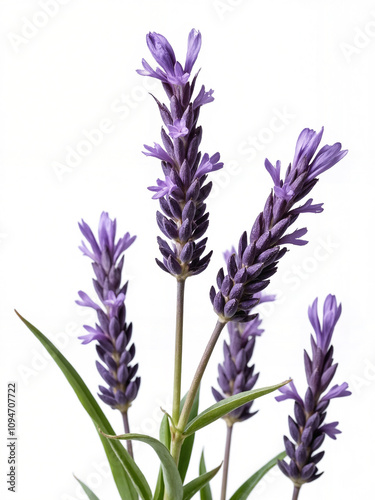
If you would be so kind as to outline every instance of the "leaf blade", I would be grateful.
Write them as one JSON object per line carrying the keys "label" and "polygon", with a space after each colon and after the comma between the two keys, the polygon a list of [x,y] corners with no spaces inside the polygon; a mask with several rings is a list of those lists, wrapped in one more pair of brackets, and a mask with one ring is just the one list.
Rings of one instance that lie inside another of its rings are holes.
{"label": "leaf blade", "polygon": [[[203,500],[212,500],[212,494],[211,489],[209,483],[207,483],[200,491],[200,499]],[[199,471],[200,475],[204,474],[208,471],[206,471],[206,467],[204,455],[204,451],[202,449],[202,452],[199,465]]]}
{"label": "leaf blade", "polygon": [[260,469],[255,473],[246,481],[242,484],[238,490],[231,496],[230,500],[246,500],[255,487],[268,471],[276,465],[278,460],[282,460],[286,455],[285,451],[279,454],[268,462]]}
{"label": "leaf blade", "polygon": [[87,495],[90,500],[99,500],[99,499],[92,491],[88,486],[75,476],[74,476],[75,478],[81,486],[84,491]]}
{"label": "leaf blade", "polygon": [[[194,443],[195,437],[194,433],[185,439],[182,445],[179,459],[178,468],[181,478],[183,484],[184,482],[190,461]],[[188,422],[192,420],[197,416],[199,404],[200,391],[198,388],[189,417]],[[186,399],[186,394],[180,404],[180,413],[182,410],[183,406]]]}
{"label": "leaf blade", "polygon": [[187,425],[183,432],[183,436],[188,436],[194,433],[220,418],[235,409],[255,399],[270,393],[290,382],[290,380],[278,384],[264,388],[247,391],[226,398],[211,406],[202,412],[189,423]]}
{"label": "leaf blade", "polygon": [[[165,413],[161,422],[159,433],[159,439],[162,444],[168,449],[170,449],[171,436],[169,422],[168,417]],[[161,466],[160,468],[157,481],[153,498],[153,500],[163,500],[164,492],[164,487],[163,472]]]}
{"label": "leaf blade", "polygon": [[183,488],[183,494],[184,492],[183,500],[189,500],[199,491],[206,486],[209,482],[217,473],[220,469],[222,464],[219,465],[219,466],[212,470],[208,472],[203,473],[193,480],[186,484]]}

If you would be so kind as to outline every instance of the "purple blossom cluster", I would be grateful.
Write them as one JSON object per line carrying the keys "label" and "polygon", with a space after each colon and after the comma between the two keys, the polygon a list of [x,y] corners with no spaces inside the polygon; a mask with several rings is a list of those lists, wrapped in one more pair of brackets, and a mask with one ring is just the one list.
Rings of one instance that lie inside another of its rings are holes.
{"label": "purple blossom cluster", "polygon": [[97,340],[96,350],[104,365],[96,361],[97,369],[109,387],[99,386],[100,391],[99,396],[106,404],[125,413],[138,393],[140,382],[140,377],[135,377],[139,364],[131,365],[135,352],[135,344],[129,345],[132,334],[132,324],[126,324],[126,313],[125,300],[128,283],[121,285],[124,260],[124,253],[136,239],[127,233],[116,242],[116,219],[111,220],[107,213],[103,212],[100,217],[98,239],[96,239],[90,227],[82,220],[79,228],[89,244],[91,249],[83,241],[80,250],[93,261],[92,265],[96,279],[92,280],[100,303],[95,302],[83,291],[79,292],[80,300],[75,302],[79,305],[92,308],[97,312],[98,323],[94,326],[84,325],[89,334],[79,337],[84,345]]}
{"label": "purple blossom cluster", "polygon": [[308,386],[304,399],[300,396],[293,382],[279,389],[282,395],[276,397],[277,402],[288,399],[294,400],[294,414],[295,418],[289,417],[289,429],[292,441],[288,437],[284,436],[285,449],[290,461],[279,461],[279,466],[283,473],[291,479],[298,490],[305,483],[313,481],[323,473],[318,473],[317,465],[324,456],[324,451],[317,451],[322,445],[326,435],[333,439],[341,432],[337,429],[338,422],[325,423],[327,409],[332,399],[347,396],[351,394],[348,390],[348,384],[334,385],[327,391],[337,369],[338,364],[333,362],[333,348],[331,341],[335,326],[341,314],[341,305],[337,305],[336,296],[328,295],[324,302],[322,326],[320,323],[317,309],[318,305],[318,298],[314,301],[308,311],[309,319],[314,330],[315,340],[311,334],[312,357],[304,350],[304,357],[305,369]]}
{"label": "purple blossom cluster", "polygon": [[145,145],[144,155],[158,158],[161,162],[164,178],[156,180],[156,185],[148,188],[154,193],[153,198],[159,200],[161,211],[157,211],[157,223],[162,233],[172,244],[159,237],[158,242],[163,261],[156,259],[159,266],[179,280],[184,280],[189,276],[199,274],[208,266],[212,252],[202,257],[208,238],[201,239],[205,233],[209,224],[205,201],[212,188],[212,182],[206,183],[207,174],[222,168],[219,152],[211,156],[206,153],[202,156],[199,150],[202,137],[202,128],[197,123],[201,106],[213,101],[213,90],[206,91],[204,84],[194,99],[193,97],[197,76],[196,74],[189,83],[190,76],[201,46],[201,34],[194,29],[189,32],[187,53],[184,67],[177,61],[173,48],[165,37],[156,33],[149,33],[146,38],[148,48],[159,66],[154,70],[143,58],[142,63],[144,69],[138,70],[139,74],[156,78],[161,81],[169,101],[168,106],[155,98],[164,124],[161,131],[162,145],[155,143],[153,147]]}
{"label": "purple blossom cluster", "polygon": [[274,183],[274,187],[267,199],[263,210],[255,220],[249,238],[245,230],[240,239],[237,252],[230,255],[227,260],[227,274],[221,268],[217,276],[218,291],[211,286],[210,296],[214,309],[222,322],[234,321],[239,322],[251,321],[252,317],[249,312],[256,304],[258,300],[254,295],[268,286],[270,277],[277,271],[277,264],[287,251],[285,244],[304,245],[308,241],[301,239],[307,232],[306,228],[298,229],[290,233],[285,234],[301,213],[319,213],[323,211],[322,203],[314,204],[311,198],[302,205],[295,207],[313,188],[318,181],[317,176],[332,167],[346,155],[347,151],[341,149],[341,144],[326,145],[317,152],[323,133],[323,129],[318,133],[310,129],[304,129],[298,138],[293,162],[288,166],[284,181],[280,177],[281,166],[279,160],[274,167],[267,158],[264,164]]}
{"label": "purple blossom cluster", "polygon": [[[232,321],[227,324],[229,335],[229,344],[224,340],[224,362],[218,365],[218,377],[217,381],[222,393],[212,387],[212,393],[217,402],[236,394],[253,389],[259,377],[259,373],[255,373],[255,364],[251,364],[253,354],[256,340],[264,331],[260,328],[262,321],[256,314],[254,318],[245,323]],[[251,412],[253,401],[250,402],[227,414],[224,418],[228,426],[232,426],[234,423],[244,421],[250,418],[258,412]],[[275,296],[257,293],[253,296],[259,300],[258,304],[275,300]]]}

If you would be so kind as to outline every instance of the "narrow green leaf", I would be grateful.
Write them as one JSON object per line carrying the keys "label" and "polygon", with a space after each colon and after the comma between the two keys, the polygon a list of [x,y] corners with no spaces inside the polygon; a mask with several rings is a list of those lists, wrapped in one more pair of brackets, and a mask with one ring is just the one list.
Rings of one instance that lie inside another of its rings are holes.
{"label": "narrow green leaf", "polygon": [[114,451],[113,446],[107,438],[98,433],[100,438],[108,460],[110,465],[111,471],[122,500],[138,500],[138,495],[137,491],[134,486],[133,483],[124,467]]}
{"label": "narrow green leaf", "polygon": [[171,435],[169,421],[168,417],[165,413],[161,422],[159,433],[159,439],[162,444],[168,449],[170,448],[171,439]]}
{"label": "narrow green leaf", "polygon": [[221,467],[221,463],[220,465],[211,471],[210,472],[206,472],[202,474],[193,480],[186,484],[183,488],[183,500],[190,500],[198,491],[202,490],[217,473]]}
{"label": "narrow green leaf", "polygon": [[87,495],[90,500],[99,500],[99,499],[91,490],[86,484],[81,481],[75,476],[74,476],[75,478],[80,484],[82,488]]}
{"label": "narrow green leaf", "polygon": [[230,500],[246,500],[255,487],[268,471],[272,468],[277,464],[278,460],[282,460],[286,456],[286,452],[282,452],[271,460],[260,469],[241,485],[239,489],[231,496]]}
{"label": "narrow green leaf", "polygon": [[[180,456],[179,461],[178,468],[182,482],[184,482],[190,461],[191,456],[193,448],[195,436],[194,433],[185,439],[181,448]],[[192,408],[189,417],[189,422],[196,417],[198,413],[199,399],[199,390],[198,390],[194,400]],[[180,411],[181,413],[186,398],[186,394],[180,404]]]}
{"label": "narrow green leaf", "polygon": [[231,411],[259,397],[263,396],[276,390],[282,386],[290,382],[290,380],[288,380],[273,386],[244,392],[231,396],[220,401],[202,412],[187,425],[183,433],[186,437],[201,429],[222,417]]}
{"label": "narrow green leaf", "polygon": [[[122,500],[137,500],[139,494],[143,500],[151,500],[152,496],[149,486],[143,474],[125,449],[122,444],[115,441],[111,441],[100,435],[101,440],[107,456],[112,472],[113,476]],[[82,379],[75,369],[52,343],[35,327],[15,311],[20,318],[46,349],[64,374],[84,408],[91,418],[96,428],[100,427],[104,431],[109,434],[114,434],[113,429],[99,406]]]}
{"label": "narrow green leaf", "polygon": [[[168,449],[170,449],[171,435],[169,422],[168,417],[165,413],[161,423],[159,433],[159,439],[162,444]],[[160,468],[157,481],[153,498],[153,500],[163,500],[164,492],[164,484],[162,468]]]}
{"label": "narrow green leaf", "polygon": [[116,435],[118,436],[103,434],[110,439],[115,440],[137,440],[145,443],[152,447],[159,457],[163,471],[163,475],[165,486],[165,490],[169,498],[176,500],[182,500],[183,496],[183,491],[182,482],[176,465],[168,449],[158,440],[149,436],[140,434],[128,433],[130,434]]}
{"label": "narrow green leaf", "polygon": [[[200,491],[200,499],[203,500],[212,500],[212,496],[211,489],[209,483],[207,483]],[[199,465],[199,474],[202,475],[206,473],[206,468],[204,456],[204,452],[202,449],[202,452]]]}

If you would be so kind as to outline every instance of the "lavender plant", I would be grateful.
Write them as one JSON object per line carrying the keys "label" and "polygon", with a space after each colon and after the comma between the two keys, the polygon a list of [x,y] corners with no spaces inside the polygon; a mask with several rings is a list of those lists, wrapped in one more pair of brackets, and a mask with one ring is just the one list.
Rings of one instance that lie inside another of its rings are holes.
{"label": "lavender plant", "polygon": [[[339,143],[319,147],[323,133],[305,128],[298,138],[293,161],[282,180],[280,161],[273,166],[267,159],[265,165],[273,181],[272,189],[248,236],[246,230],[240,238],[238,248],[226,254],[226,272],[222,267],[217,274],[217,289],[211,286],[210,297],[217,320],[185,397],[181,399],[181,387],[183,348],[184,288],[188,277],[200,274],[207,268],[213,251],[206,252],[208,221],[205,202],[213,185],[207,175],[224,167],[219,154],[201,154],[202,129],[198,122],[201,106],[213,101],[213,90],[203,86],[195,93],[198,75],[191,75],[201,47],[201,34],[194,29],[189,33],[187,52],[184,65],[177,61],[173,48],[162,34],[148,33],[146,42],[158,66],[154,70],[143,58],[139,74],[160,80],[167,97],[167,105],[154,98],[162,119],[161,139],[163,145],[145,146],[144,154],[160,159],[163,174],[150,189],[160,206],[156,219],[163,236],[157,239],[162,259],[155,259],[161,269],[177,279],[176,323],[172,412],[165,408],[159,438],[129,432],[128,411],[138,393],[141,379],[136,376],[138,365],[132,365],[136,348],[131,344],[132,324],[127,324],[125,303],[127,284],[122,282],[124,253],[135,240],[127,233],[116,241],[116,221],[105,212],[100,216],[98,239],[83,220],[79,227],[89,246],[83,241],[80,249],[93,261],[94,285],[97,301],[81,290],[77,304],[96,310],[98,321],[95,326],[85,325],[87,333],[80,337],[84,344],[95,341],[98,355],[97,368],[107,386],[99,386],[99,398],[106,405],[121,412],[126,434],[116,434],[97,402],[73,366],[43,334],[21,316],[23,321],[50,353],[65,375],[94,424],[106,453],[121,500],[188,500],[200,491],[201,499],[213,499],[209,484],[221,467],[207,471],[202,453],[199,476],[186,484],[185,479],[193,448],[195,433],[222,417],[227,425],[227,443],[224,461],[221,499],[225,500],[232,426],[256,415],[252,410],[253,400],[281,388],[282,395],[276,399],[294,398],[296,421],[290,418],[290,432],[295,445],[286,437],[286,452],[280,453],[241,485],[230,500],[247,499],[257,483],[276,463],[295,484],[294,499],[298,496],[301,485],[318,477],[316,465],[323,453],[313,454],[321,445],[326,433],[332,437],[337,433],[336,423],[324,424],[325,411],[331,398],[348,395],[347,384],[332,387],[325,395],[337,367],[333,362],[332,333],[341,311],[332,295],[326,298],[322,330],[319,323],[316,300],[309,314],[318,340],[312,340],[313,358],[305,354],[305,364],[309,387],[304,400],[298,394],[290,379],[265,388],[254,389],[258,376],[252,359],[256,337],[262,333],[260,320],[254,309],[260,302],[275,299],[260,293],[267,287],[289,245],[305,245],[306,228],[288,231],[302,213],[322,213],[322,203],[314,204],[311,198],[299,205],[318,182],[318,176],[341,160],[347,153]],[[221,391],[212,390],[217,403],[198,412],[199,387],[216,343],[227,324],[230,341],[224,344],[224,362],[219,367],[218,383]],[[160,460],[160,473],[153,493],[146,478],[134,460],[131,445],[135,439],[152,447]],[[79,481],[91,500],[99,499],[86,485]],[[287,453],[291,463],[283,461]],[[121,440],[127,440],[127,450]]]}
{"label": "lavender plant", "polygon": [[[92,231],[83,219],[79,226],[82,233],[91,247],[90,250],[83,241],[80,248],[85,256],[93,260],[92,266],[96,279],[93,279],[93,284],[99,300],[103,305],[96,304],[83,290],[79,292],[80,300],[75,301],[79,305],[92,308],[96,311],[99,324],[94,327],[87,325],[83,326],[89,333],[80,337],[84,345],[97,340],[96,350],[101,360],[106,366],[97,361],[96,366],[101,376],[109,387],[99,386],[100,391],[99,396],[102,401],[114,409],[118,409],[122,414],[125,432],[129,434],[128,410],[132,402],[137,396],[140,384],[140,377],[135,377],[138,369],[138,364],[130,366],[135,354],[135,345],[128,346],[132,335],[132,322],[127,326],[125,300],[128,283],[121,285],[124,260],[124,252],[129,248],[136,238],[127,233],[116,242],[116,219],[110,220],[108,213],[102,212],[99,223],[98,241]],[[130,440],[128,444],[128,452],[133,456]]]}
{"label": "lavender plant", "polygon": [[145,155],[160,159],[165,179],[157,179],[156,185],[147,188],[155,193],[153,198],[158,199],[163,213],[157,211],[157,222],[161,231],[172,243],[172,249],[163,238],[158,238],[159,248],[164,261],[156,260],[161,268],[181,281],[192,275],[200,274],[208,266],[212,252],[201,258],[205,250],[207,239],[201,239],[208,227],[208,215],[204,202],[212,188],[212,182],[206,183],[207,174],[223,168],[219,153],[209,156],[206,152],[202,158],[199,149],[202,137],[202,126],[196,126],[202,105],[213,102],[213,90],[206,91],[203,84],[197,96],[193,99],[193,95],[198,74],[189,83],[189,79],[201,47],[201,34],[194,29],[189,33],[187,53],[184,68],[176,59],[173,49],[164,36],[156,33],[149,33],[146,38],[148,47],[153,57],[160,66],[155,70],[143,59],[143,70],[136,70],[139,74],[159,79],[162,83],[169,100],[168,106],[160,103],[155,97],[164,126],[161,130],[161,138],[165,149],[155,142],[153,147],[145,145]]}
{"label": "lavender plant", "polygon": [[[222,393],[212,387],[212,392],[215,399],[218,402],[233,395],[253,389],[259,377],[259,373],[255,373],[255,364],[251,364],[257,336],[261,336],[264,330],[260,328],[262,320],[257,316],[245,323],[232,321],[228,323],[229,341],[229,345],[225,340],[223,345],[224,355],[224,362],[218,365],[218,377],[217,381]],[[225,500],[226,495],[232,434],[234,424],[238,422],[243,422],[249,419],[255,415],[257,411],[253,412],[251,411],[254,400],[234,410],[223,417],[226,423],[227,431],[223,467],[221,498]],[[259,300],[258,304],[275,300],[276,295],[265,295],[260,292],[254,295]],[[223,256],[227,259],[231,252],[226,252]],[[231,254],[235,254],[234,247]]]}
{"label": "lavender plant", "polygon": [[285,449],[289,459],[289,465],[284,459],[278,462],[280,469],[294,484],[293,500],[297,500],[302,485],[317,479],[323,473],[318,473],[317,465],[324,456],[324,451],[316,452],[322,445],[326,435],[333,439],[341,432],[337,429],[338,422],[325,423],[326,411],[332,399],[349,396],[348,384],[334,385],[325,393],[334,378],[338,365],[333,363],[333,347],[331,341],[336,324],[341,314],[341,304],[337,305],[336,296],[328,295],[324,302],[322,327],[320,323],[317,309],[318,305],[317,297],[308,311],[309,319],[314,330],[316,341],[311,334],[312,357],[304,350],[304,357],[305,369],[308,386],[304,399],[300,396],[293,382],[280,389],[281,395],[276,397],[277,402],[288,399],[294,400],[294,412],[295,420],[289,416],[289,429],[293,442],[288,437],[284,436]]}

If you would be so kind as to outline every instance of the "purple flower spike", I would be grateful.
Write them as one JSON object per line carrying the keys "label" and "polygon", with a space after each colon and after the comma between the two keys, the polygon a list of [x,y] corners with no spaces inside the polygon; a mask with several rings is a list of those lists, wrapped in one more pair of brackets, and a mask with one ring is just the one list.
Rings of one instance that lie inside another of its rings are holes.
{"label": "purple flower spike", "polygon": [[278,402],[288,399],[294,400],[294,412],[295,420],[289,416],[289,428],[294,444],[284,435],[285,449],[290,460],[289,464],[284,460],[279,462],[280,470],[293,481],[295,487],[300,488],[304,483],[316,480],[321,474],[316,465],[323,456],[324,452],[315,453],[321,446],[326,435],[333,439],[341,432],[337,427],[338,422],[323,424],[326,416],[326,411],[331,399],[341,397],[349,396],[348,384],[335,385],[325,393],[334,376],[338,365],[333,363],[333,347],[331,343],[334,328],[341,314],[341,305],[337,306],[336,297],[332,295],[328,295],[325,301],[323,311],[323,327],[321,328],[317,310],[317,298],[308,311],[310,321],[314,329],[316,340],[311,336],[312,350],[311,359],[305,350],[304,355],[305,369],[308,386],[304,399],[298,393],[293,382],[279,389],[281,394],[275,398]]}
{"label": "purple flower spike", "polygon": [[[229,345],[224,341],[224,362],[218,367],[219,375],[217,380],[222,393],[212,388],[213,395],[217,402],[230,396],[253,389],[260,374],[255,372],[255,366],[251,361],[254,350],[256,339],[265,331],[260,328],[262,321],[257,314],[253,314],[251,320],[245,323],[231,321],[228,323],[229,339]],[[223,417],[229,427],[235,424],[233,423],[244,421],[254,416],[257,412],[251,412],[253,401],[229,413]],[[258,292],[253,299],[253,307],[263,302],[274,301],[275,295],[264,295]]]}
{"label": "purple flower spike", "polygon": [[83,306],[92,308],[97,312],[98,322],[94,327],[86,325],[84,327],[89,333],[79,337],[84,345],[93,341],[98,341],[96,346],[98,354],[103,364],[97,362],[97,367],[100,374],[109,387],[99,386],[100,391],[99,396],[106,404],[125,413],[137,395],[140,384],[140,378],[135,376],[138,365],[130,366],[135,354],[135,345],[129,345],[132,332],[132,324],[127,325],[126,320],[125,298],[128,284],[121,285],[121,277],[124,260],[123,252],[134,242],[136,236],[130,237],[128,232],[116,242],[116,220],[111,220],[107,213],[103,212],[100,218],[97,240],[88,225],[83,221],[79,225],[82,233],[92,248],[90,252],[83,241],[80,248],[84,254],[93,260],[93,268],[95,273],[94,286],[99,299],[97,304],[85,292],[79,291],[80,300],[75,302]]}
{"label": "purple flower spike", "polygon": [[[323,129],[318,133],[309,129],[303,129],[297,141],[295,156],[292,164],[287,169],[285,178],[281,180],[281,165],[278,160],[274,167],[269,160],[265,159],[265,167],[272,179],[274,186],[266,201],[263,211],[257,217],[250,231],[249,237],[247,232],[243,233],[239,241],[237,254],[234,260],[230,254],[227,258],[227,267],[228,273],[226,277],[222,268],[217,276],[221,278],[218,292],[213,286],[210,295],[214,308],[221,322],[236,321],[247,321],[253,294],[267,287],[269,283],[269,279],[277,270],[278,261],[285,255],[287,248],[283,245],[290,244],[298,246],[308,244],[307,240],[301,239],[307,232],[306,228],[297,229],[293,232],[287,232],[289,228],[298,218],[301,213],[319,213],[323,211],[322,204],[314,204],[311,198],[300,206],[294,206],[310,192],[318,180],[315,176],[329,169],[343,157],[348,151],[341,151],[341,145],[325,146],[314,156],[322,137]],[[238,306],[233,316],[226,315],[226,304],[230,299],[230,289],[242,285],[236,296]],[[205,173],[209,167],[203,161],[199,168]],[[215,155],[209,160],[212,164]],[[223,307],[217,308],[217,303]]]}
{"label": "purple flower spike", "polygon": [[[204,256],[207,238],[203,238],[209,224],[205,201],[212,189],[212,182],[206,182],[208,174],[224,167],[218,152],[210,157],[207,153],[202,156],[199,150],[202,137],[202,129],[197,123],[201,106],[213,101],[213,89],[206,92],[204,84],[197,96],[193,97],[197,75],[189,81],[191,73],[201,47],[201,34],[194,29],[189,32],[186,60],[184,67],[177,61],[172,47],[164,36],[154,33],[147,34],[147,44],[154,58],[160,66],[155,71],[143,60],[144,70],[138,70],[138,74],[151,76],[161,80],[169,101],[168,106],[156,100],[164,125],[161,132],[162,146],[154,142],[154,147],[145,145],[144,155],[156,157],[161,161],[164,177],[158,179],[155,185],[148,187],[154,193],[153,198],[159,200],[161,211],[157,213],[157,222],[162,233],[172,244],[158,237],[159,248],[164,260],[155,259],[161,269],[182,281],[205,270],[209,263],[212,251]],[[233,301],[225,308],[226,314],[236,315],[237,303]]]}

